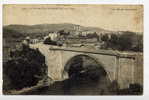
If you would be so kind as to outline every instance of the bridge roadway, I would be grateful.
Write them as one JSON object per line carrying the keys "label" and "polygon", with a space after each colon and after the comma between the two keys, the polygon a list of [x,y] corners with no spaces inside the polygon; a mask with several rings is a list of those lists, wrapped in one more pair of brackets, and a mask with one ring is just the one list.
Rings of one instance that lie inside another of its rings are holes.
{"label": "bridge roadway", "polygon": [[84,48],[79,47],[81,48],[71,47],[50,47],[49,50],[61,51],[76,52],[82,52],[90,54],[97,54],[101,55],[116,56],[122,58],[126,58],[135,59],[135,57],[136,53],[132,52],[131,53],[129,52],[123,52],[123,53],[118,51],[110,50],[106,50],[94,48],[88,48],[82,47]]}
{"label": "bridge roadway", "polygon": [[65,47],[51,46],[40,43],[39,44],[35,44],[31,45],[31,48],[38,48],[40,52],[44,55],[46,59],[46,63],[48,67],[48,76],[52,78],[53,80],[60,81],[67,79],[69,78],[68,73],[65,69],[70,61],[71,61],[71,59],[78,56],[79,55],[85,55],[92,58],[96,61],[101,64],[107,73],[110,80],[112,81],[116,80],[120,86],[120,88],[126,88],[130,85],[129,84],[137,83],[142,85],[143,83],[143,58],[142,53],[128,52],[122,52],[110,50],[100,50],[95,48],[83,47]]}

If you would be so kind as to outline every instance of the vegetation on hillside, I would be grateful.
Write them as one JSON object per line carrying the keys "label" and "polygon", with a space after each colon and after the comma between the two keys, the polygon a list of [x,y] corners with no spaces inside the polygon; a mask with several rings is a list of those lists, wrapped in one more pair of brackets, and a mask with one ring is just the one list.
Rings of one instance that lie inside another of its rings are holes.
{"label": "vegetation on hillside", "polygon": [[23,49],[21,51],[17,50],[13,52],[11,52],[10,57],[11,55],[11,60],[8,61],[3,64],[3,90],[5,91],[13,89],[21,89],[25,87],[29,87],[37,84],[39,80],[44,79],[42,78],[46,76],[46,70],[47,66],[45,64],[45,58],[39,51],[39,50],[30,49],[28,46],[23,46]]}
{"label": "vegetation on hillside", "polygon": [[133,32],[126,31],[126,32],[121,33],[123,34],[111,34],[111,37],[107,36],[109,35],[107,34],[102,35],[101,40],[105,42],[104,43],[103,48],[106,49],[110,48],[111,49],[123,51],[134,51],[139,52],[137,51],[142,52],[143,52],[143,35],[139,34],[137,34]]}

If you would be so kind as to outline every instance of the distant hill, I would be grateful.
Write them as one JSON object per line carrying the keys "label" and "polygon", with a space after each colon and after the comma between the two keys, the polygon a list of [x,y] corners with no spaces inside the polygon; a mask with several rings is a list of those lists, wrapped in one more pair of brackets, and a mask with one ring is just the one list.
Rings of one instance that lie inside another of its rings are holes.
{"label": "distant hill", "polygon": [[[59,30],[64,30],[68,32],[74,30],[74,26],[76,26],[76,24],[66,23],[63,23],[59,24],[45,24],[29,25],[9,25],[3,26],[3,35],[4,37],[11,36],[13,34],[21,36],[24,35],[22,36],[27,36],[27,35],[32,37],[33,35],[33,37],[36,36],[41,36],[46,35],[50,32],[61,31]],[[83,31],[90,31],[97,32],[97,34],[100,34],[101,32],[104,33],[118,33],[115,31],[111,31],[96,27],[87,27],[79,25],[80,26],[80,30]],[[138,33],[136,34],[140,34],[142,33]],[[122,30],[121,32],[123,33]]]}
{"label": "distant hill", "polygon": [[6,38],[15,38],[22,37],[26,36],[22,33],[13,29],[8,29],[10,28],[6,29],[8,28],[3,28],[3,37]]}
{"label": "distant hill", "polygon": [[[3,29],[7,30],[11,30],[15,31],[19,33],[27,34],[38,33],[46,34],[47,33],[61,30],[70,31],[74,30],[74,26],[76,26],[76,24],[64,23],[62,24],[46,24],[30,25],[8,25],[3,27]],[[100,32],[104,32],[108,31],[101,28],[93,27],[88,27],[80,26],[81,31],[87,31],[85,30],[90,31],[94,31],[98,33]]]}

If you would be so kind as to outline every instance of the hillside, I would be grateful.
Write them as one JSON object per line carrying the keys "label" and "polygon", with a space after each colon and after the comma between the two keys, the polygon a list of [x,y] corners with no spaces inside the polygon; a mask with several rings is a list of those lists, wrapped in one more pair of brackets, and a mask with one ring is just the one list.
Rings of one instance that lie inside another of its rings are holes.
{"label": "hillside", "polygon": [[[62,24],[46,24],[30,25],[8,25],[3,27],[4,29],[16,31],[20,33],[26,34],[30,35],[28,34],[38,33],[47,34],[47,33],[56,31],[63,30],[69,31],[74,30],[74,26],[77,24],[64,23]],[[84,31],[86,30],[90,31],[101,32],[106,31],[104,32],[108,31],[100,28],[94,27],[88,27],[80,26],[81,30]]]}

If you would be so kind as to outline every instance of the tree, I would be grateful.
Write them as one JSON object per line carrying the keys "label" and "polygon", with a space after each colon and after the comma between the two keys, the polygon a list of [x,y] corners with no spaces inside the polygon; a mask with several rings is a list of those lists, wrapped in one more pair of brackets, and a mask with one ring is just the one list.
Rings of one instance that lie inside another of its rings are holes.
{"label": "tree", "polygon": [[136,51],[143,52],[143,35],[139,34],[137,34],[134,40],[134,43],[132,44],[134,44],[131,50]]}
{"label": "tree", "polygon": [[119,35],[115,34],[111,34],[111,37],[108,42],[108,46],[113,49],[119,49],[120,48],[119,41]]}
{"label": "tree", "polygon": [[113,44],[118,44],[119,39],[118,35],[114,34],[111,34],[111,37],[110,42]]}
{"label": "tree", "polygon": [[120,48],[119,49],[123,51],[124,50],[131,50],[131,49],[133,42],[133,37],[136,35],[132,32],[127,31],[125,32],[124,33],[120,35],[118,42],[120,46]]}
{"label": "tree", "polygon": [[108,34],[105,34],[101,36],[101,40],[105,42],[107,42],[109,39]]}
{"label": "tree", "polygon": [[[40,80],[44,77],[46,76],[46,72],[47,66],[45,64],[45,57],[38,51],[40,50],[36,50],[28,48],[29,49],[24,49],[21,51],[14,51],[13,55],[11,55],[12,57],[12,59],[5,63],[3,69],[3,74],[5,74],[8,78],[11,84],[12,89],[20,89],[25,87],[29,87],[37,84],[39,80]],[[6,83],[5,81],[4,84]]]}

